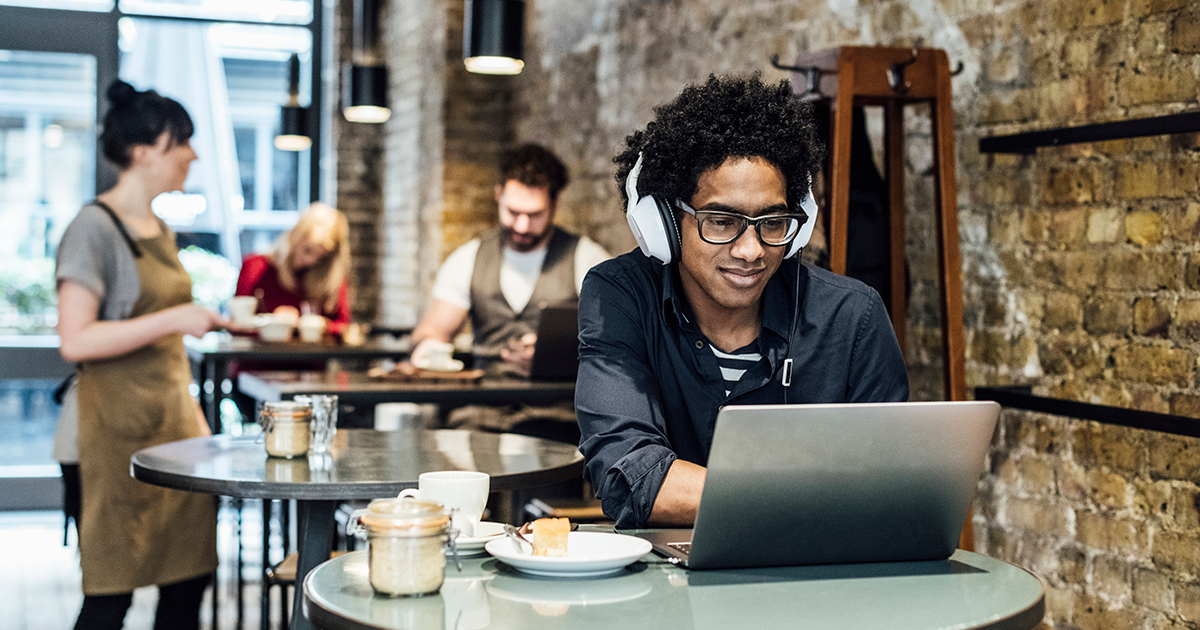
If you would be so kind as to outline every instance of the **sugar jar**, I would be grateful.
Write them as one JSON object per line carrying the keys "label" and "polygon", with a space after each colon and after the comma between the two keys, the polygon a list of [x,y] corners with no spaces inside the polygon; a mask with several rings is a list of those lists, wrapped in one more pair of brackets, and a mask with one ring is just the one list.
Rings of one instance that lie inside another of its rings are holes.
{"label": "sugar jar", "polygon": [[418,597],[438,592],[444,582],[447,548],[454,556],[454,561],[458,562],[451,526],[451,510],[438,503],[407,497],[373,500],[366,509],[354,511],[348,529],[353,533],[366,536],[368,543],[368,563],[369,581],[376,593],[397,597]]}
{"label": "sugar jar", "polygon": [[311,404],[293,401],[262,402],[259,412],[259,422],[262,426],[265,448],[269,456],[291,458],[305,455],[309,449],[312,414]]}

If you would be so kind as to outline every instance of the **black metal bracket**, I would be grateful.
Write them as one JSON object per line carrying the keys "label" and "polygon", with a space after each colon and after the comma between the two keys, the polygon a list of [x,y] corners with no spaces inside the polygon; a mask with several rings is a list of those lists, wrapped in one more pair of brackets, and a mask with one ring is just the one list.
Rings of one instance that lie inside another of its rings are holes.
{"label": "black metal bracket", "polygon": [[979,139],[979,149],[980,153],[1010,153],[1033,154],[1038,147],[1053,146],[1160,135],[1200,132],[1200,111],[1155,117],[1095,124],[1069,128],[1060,128]]}
{"label": "black metal bracket", "polygon": [[1192,437],[1200,437],[1200,420],[1181,416],[1074,401],[1034,395],[1030,387],[1009,386],[1005,387],[977,387],[974,391],[976,400],[992,400],[1006,407],[1099,422],[1107,424]]}
{"label": "black metal bracket", "polygon": [[798,98],[803,101],[819,100],[822,96],[819,91],[819,78],[822,73],[834,74],[834,71],[823,70],[815,66],[794,66],[784,65],[779,62],[779,55],[776,54],[771,57],[770,61],[771,65],[777,69],[800,73],[804,75],[806,84],[805,90],[800,94]]}
{"label": "black metal bracket", "polygon": [[890,68],[887,72],[888,83],[893,90],[901,94],[907,93],[912,84],[905,79],[905,68],[917,61],[919,50],[915,47],[911,49],[911,58],[905,61],[892,64]]}

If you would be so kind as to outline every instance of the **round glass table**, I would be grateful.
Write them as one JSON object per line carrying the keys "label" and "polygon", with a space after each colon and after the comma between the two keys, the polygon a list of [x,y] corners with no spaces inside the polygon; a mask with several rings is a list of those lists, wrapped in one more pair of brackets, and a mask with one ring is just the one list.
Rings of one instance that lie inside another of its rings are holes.
{"label": "round glass table", "polygon": [[[582,456],[574,445],[519,435],[452,430],[417,430],[383,431],[348,429],[337,432],[329,455],[318,458],[285,459],[266,456],[263,444],[253,437],[218,435],[163,444],[138,451],[131,459],[131,472],[137,480],[174,489],[243,498],[296,500],[298,520],[298,580],[302,580],[313,567],[331,556],[335,508],[342,501],[394,496],[403,489],[416,487],[420,473],[441,470],[471,470],[489,473],[492,492],[528,488],[576,478],[582,474]],[[299,611],[302,598],[297,597],[293,608],[292,628],[310,627]]]}
{"label": "round glass table", "polygon": [[321,564],[309,574],[302,587],[305,610],[316,627],[327,630],[408,629],[463,630],[555,628],[676,630],[746,628],[888,629],[981,628],[1023,630],[1034,628],[1044,616],[1044,592],[1040,579],[1017,567],[988,557],[961,550],[945,561],[839,565],[707,571],[688,571],[666,563],[652,553],[615,575],[582,579],[541,578],[525,575],[490,557],[466,559],[461,573],[449,562],[441,593],[416,599],[390,598],[374,594],[368,582],[367,552],[353,552]]}

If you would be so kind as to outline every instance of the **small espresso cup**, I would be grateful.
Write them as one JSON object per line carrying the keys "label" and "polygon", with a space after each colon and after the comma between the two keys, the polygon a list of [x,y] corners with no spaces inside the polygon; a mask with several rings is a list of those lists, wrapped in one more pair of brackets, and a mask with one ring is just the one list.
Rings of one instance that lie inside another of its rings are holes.
{"label": "small espresso cup", "polygon": [[399,497],[412,496],[424,501],[434,501],[454,510],[453,527],[464,537],[473,537],[486,505],[490,487],[490,478],[487,473],[471,471],[438,471],[422,473],[418,478],[418,491],[409,489],[400,493]]}
{"label": "small espresso cup", "polygon": [[258,298],[251,296],[234,296],[229,299],[227,303],[231,321],[234,325],[242,327],[250,327],[253,323],[258,305]]}

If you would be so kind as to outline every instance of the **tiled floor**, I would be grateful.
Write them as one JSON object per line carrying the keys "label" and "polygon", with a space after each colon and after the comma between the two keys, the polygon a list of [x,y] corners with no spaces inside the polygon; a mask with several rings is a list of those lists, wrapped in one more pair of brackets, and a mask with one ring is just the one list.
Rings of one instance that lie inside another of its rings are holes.
{"label": "tiled floor", "polygon": [[[60,512],[0,512],[0,628],[12,630],[71,630],[82,599],[78,561],[73,528],[67,546],[63,546],[63,520]],[[245,559],[241,628],[259,629],[259,611],[261,539],[261,517],[257,502],[249,502],[243,512],[242,525],[243,555]],[[219,630],[238,628],[237,587],[235,583],[232,559],[236,553],[234,511],[226,506],[221,513],[219,542],[222,564],[219,570],[220,597]],[[135,591],[133,606],[126,618],[125,630],[149,630],[153,625],[156,591],[151,587]],[[212,630],[211,588],[202,609],[201,629]],[[272,605],[273,627],[279,627],[279,603]]]}

